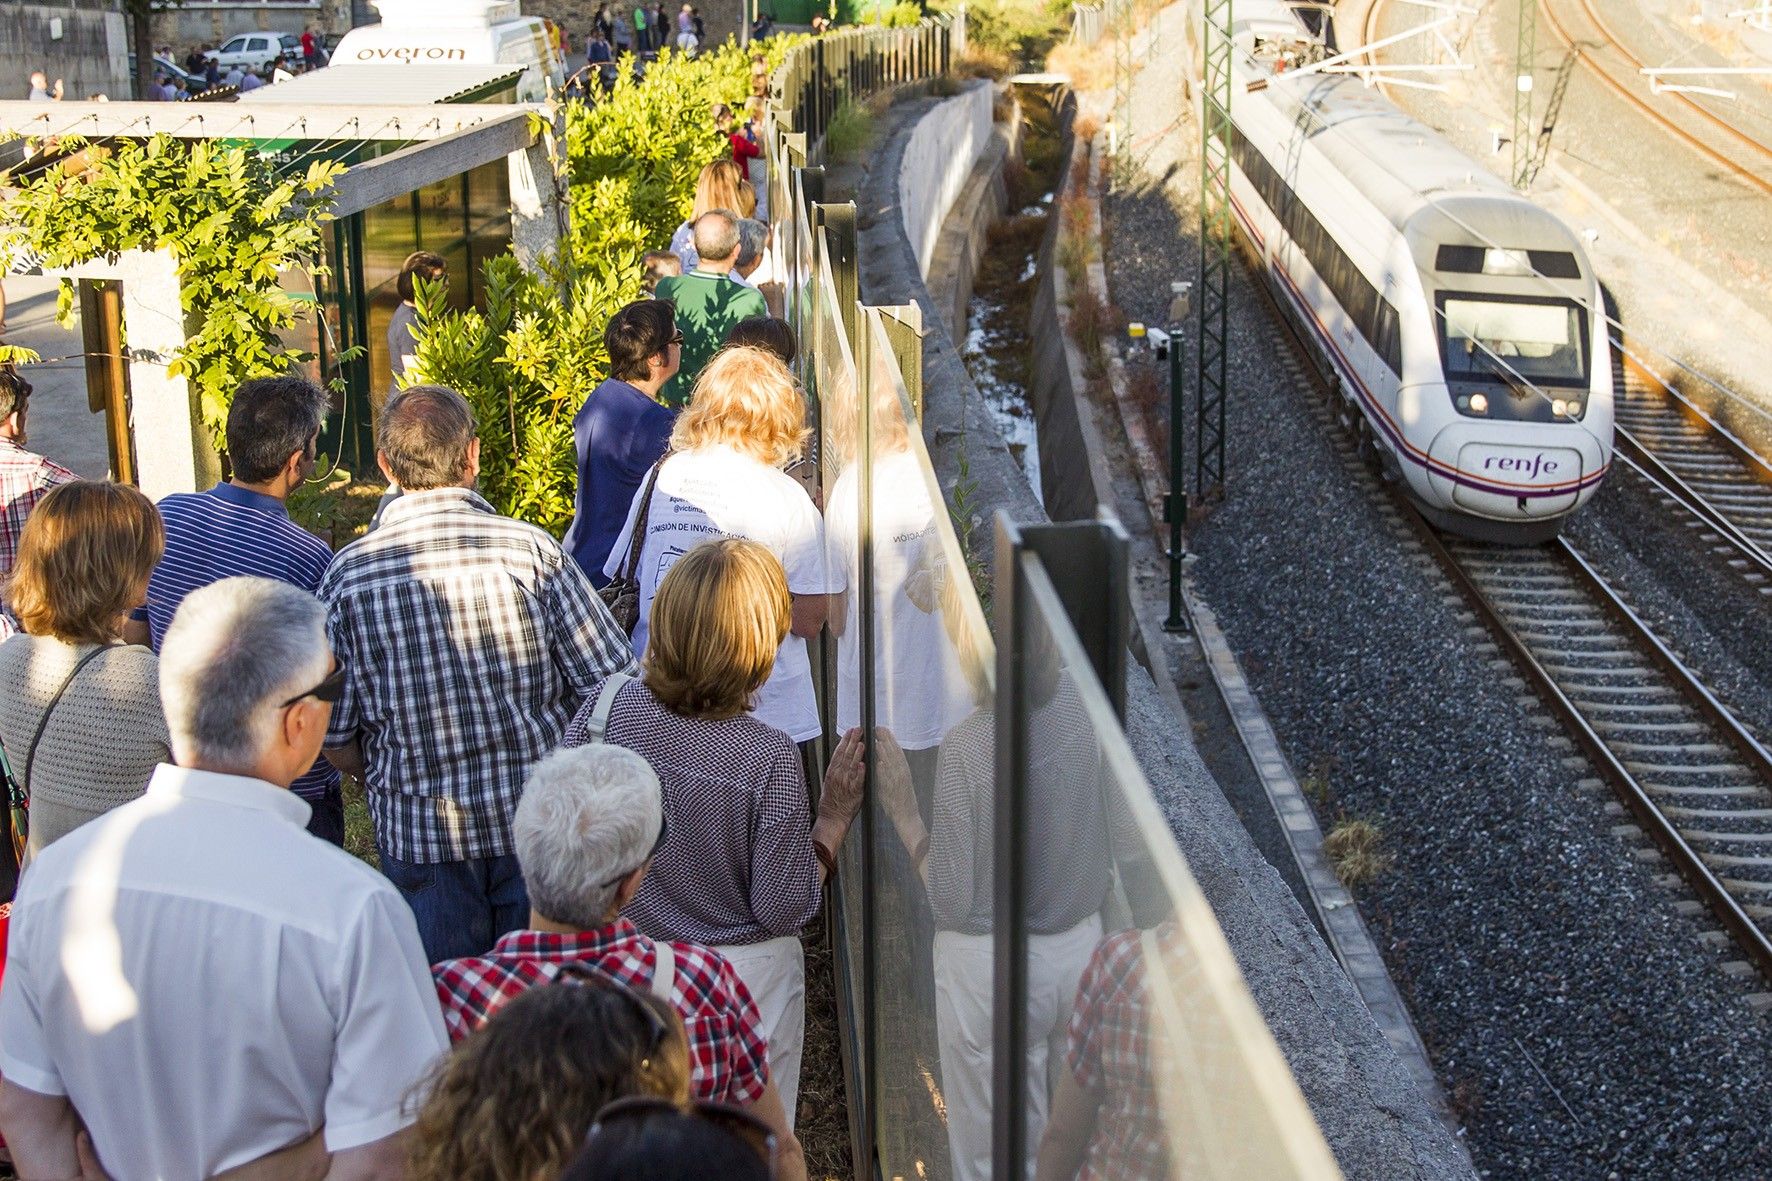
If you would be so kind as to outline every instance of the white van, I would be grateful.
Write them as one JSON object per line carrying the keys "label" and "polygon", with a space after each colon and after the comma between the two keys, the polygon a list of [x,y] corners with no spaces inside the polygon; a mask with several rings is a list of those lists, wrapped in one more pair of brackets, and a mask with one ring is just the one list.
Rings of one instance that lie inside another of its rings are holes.
{"label": "white van", "polygon": [[354,29],[343,37],[331,55],[331,65],[350,65],[507,64],[527,67],[517,83],[517,102],[545,101],[551,86],[558,91],[565,83],[565,67],[541,18],[522,16],[516,0],[372,0],[382,17],[382,23]]}

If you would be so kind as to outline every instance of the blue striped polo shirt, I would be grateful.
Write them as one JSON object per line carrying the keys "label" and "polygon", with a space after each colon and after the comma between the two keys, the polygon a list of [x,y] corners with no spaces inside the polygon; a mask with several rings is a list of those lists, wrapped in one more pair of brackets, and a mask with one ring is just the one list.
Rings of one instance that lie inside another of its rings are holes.
{"label": "blue striped polo shirt", "polygon": [[[174,493],[157,504],[165,527],[165,552],[149,581],[146,614],[153,649],[157,654],[179,604],[190,592],[227,577],[245,575],[268,577],[314,593],[333,555],[329,547],[290,519],[285,504],[273,497],[225,483],[201,493]],[[338,786],[340,775],[323,757],[290,787],[309,801],[323,796]]]}

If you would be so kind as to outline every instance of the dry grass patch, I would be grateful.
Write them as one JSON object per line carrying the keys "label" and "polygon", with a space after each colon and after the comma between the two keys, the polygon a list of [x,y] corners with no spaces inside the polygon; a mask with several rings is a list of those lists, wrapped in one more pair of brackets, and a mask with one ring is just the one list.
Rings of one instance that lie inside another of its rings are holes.
{"label": "dry grass patch", "polygon": [[1383,848],[1383,834],[1381,829],[1371,821],[1356,819],[1339,821],[1325,838],[1323,847],[1340,881],[1351,889],[1370,883],[1387,871],[1394,863],[1394,857]]}

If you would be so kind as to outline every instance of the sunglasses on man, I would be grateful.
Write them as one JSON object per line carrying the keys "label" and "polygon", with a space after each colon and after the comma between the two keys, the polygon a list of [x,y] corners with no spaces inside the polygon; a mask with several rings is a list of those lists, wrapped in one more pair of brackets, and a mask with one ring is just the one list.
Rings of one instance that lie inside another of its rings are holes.
{"label": "sunglasses on man", "polygon": [[296,704],[309,697],[328,704],[334,704],[341,699],[344,691],[347,673],[347,666],[343,658],[335,658],[334,668],[317,685],[282,702],[279,708],[287,708]]}

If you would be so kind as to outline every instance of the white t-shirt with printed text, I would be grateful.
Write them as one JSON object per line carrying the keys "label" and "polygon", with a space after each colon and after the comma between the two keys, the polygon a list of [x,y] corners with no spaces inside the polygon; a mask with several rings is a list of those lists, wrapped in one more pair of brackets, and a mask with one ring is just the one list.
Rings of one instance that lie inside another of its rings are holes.
{"label": "white t-shirt with printed text", "polygon": [[[713,446],[669,456],[659,472],[638,564],[639,621],[633,636],[634,652],[643,655],[648,641],[650,608],[657,587],[674,562],[697,543],[720,537],[741,537],[764,545],[782,562],[792,595],[830,594],[844,589],[843,571],[826,567],[823,520],[801,486],[789,476],[727,446]],[[805,639],[789,634],[780,648],[773,673],[758,694],[752,715],[800,743],[821,733]],[[603,570],[613,578],[626,563],[641,493],[637,493]]]}
{"label": "white t-shirt with printed text", "polygon": [[[874,575],[875,721],[909,751],[939,746],[949,730],[974,711],[973,691],[943,617],[942,579],[970,577],[966,570],[949,570],[938,535],[935,505],[916,457],[909,450],[879,457],[874,465],[872,551]],[[837,477],[827,503],[827,524],[832,566],[840,566],[852,591],[846,598],[838,655],[837,729],[841,732],[860,724],[860,632],[856,578],[848,575],[859,563],[859,473],[853,465]]]}

